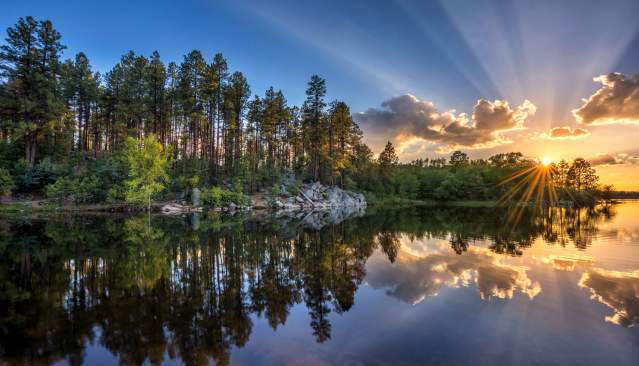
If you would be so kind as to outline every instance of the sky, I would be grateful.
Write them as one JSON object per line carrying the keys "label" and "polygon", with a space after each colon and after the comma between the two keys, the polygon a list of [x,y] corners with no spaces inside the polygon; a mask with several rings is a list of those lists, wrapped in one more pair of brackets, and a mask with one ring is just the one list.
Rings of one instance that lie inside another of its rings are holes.
{"label": "sky", "polygon": [[602,181],[621,189],[639,189],[639,76],[639,0],[586,0],[475,1],[465,0],[413,1],[404,0],[300,1],[218,1],[210,0],[14,1],[8,0],[0,14],[0,28],[5,29],[27,14],[39,19],[50,19],[63,36],[67,58],[82,50],[87,54],[95,71],[108,71],[128,49],[148,56],[156,49],[165,61],[179,61],[191,49],[199,49],[210,60],[217,51],[226,55],[231,69],[244,72],[254,94],[262,94],[270,85],[283,91],[290,104],[302,104],[308,78],[315,73],[327,79],[327,98],[345,100],[374,152],[379,152],[387,141],[393,141],[403,161],[444,156],[457,148],[474,158],[485,157],[501,152],[520,151],[531,158],[570,159],[584,157],[595,163]]}

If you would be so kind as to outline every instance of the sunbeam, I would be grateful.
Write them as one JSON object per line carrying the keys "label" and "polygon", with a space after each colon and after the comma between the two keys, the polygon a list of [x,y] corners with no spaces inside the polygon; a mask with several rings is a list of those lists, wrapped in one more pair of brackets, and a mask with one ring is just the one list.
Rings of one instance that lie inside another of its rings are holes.
{"label": "sunbeam", "polygon": [[526,207],[532,206],[535,212],[541,212],[545,206],[557,206],[559,203],[558,195],[552,179],[553,167],[550,160],[545,160],[541,163],[535,164],[514,173],[507,177],[498,184],[501,186],[512,184],[502,195],[498,202],[504,205],[508,205],[510,208],[507,218],[507,222],[513,225],[517,224]]}

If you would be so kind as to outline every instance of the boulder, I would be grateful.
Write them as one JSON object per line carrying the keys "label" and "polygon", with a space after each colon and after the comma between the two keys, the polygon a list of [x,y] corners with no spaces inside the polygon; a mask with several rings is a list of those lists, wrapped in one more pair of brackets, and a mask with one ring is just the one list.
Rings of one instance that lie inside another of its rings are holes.
{"label": "boulder", "polygon": [[200,190],[196,187],[191,190],[191,202],[193,206],[200,206],[201,204],[200,198],[201,194]]}

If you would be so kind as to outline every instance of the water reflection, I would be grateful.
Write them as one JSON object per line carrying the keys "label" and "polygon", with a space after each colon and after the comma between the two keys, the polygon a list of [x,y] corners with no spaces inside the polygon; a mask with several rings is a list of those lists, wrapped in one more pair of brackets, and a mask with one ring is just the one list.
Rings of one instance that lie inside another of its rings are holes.
{"label": "water reflection", "polygon": [[572,271],[579,266],[582,267],[589,267],[593,265],[594,259],[588,256],[577,256],[555,255],[550,255],[541,259],[542,263],[550,264],[554,269],[564,271]]}
{"label": "water reflection", "polygon": [[614,315],[605,317],[606,321],[626,327],[630,327],[639,324],[639,270],[631,272],[621,272],[595,268],[584,273],[579,282],[580,287],[588,288],[593,298],[613,309]]}
{"label": "water reflection", "polygon": [[[390,296],[412,304],[436,294],[442,287],[475,286],[481,299],[510,299],[518,292],[533,300],[543,288],[530,276],[528,266],[506,263],[505,259],[520,255],[539,238],[551,244],[585,249],[591,244],[600,224],[614,217],[614,208],[602,207],[586,210],[550,209],[542,214],[525,214],[517,227],[503,227],[504,209],[420,208],[379,212],[329,225],[297,225],[295,220],[241,216],[223,218],[217,215],[187,218],[145,217],[78,216],[28,220],[0,220],[0,359],[10,364],[36,363],[49,364],[65,359],[71,364],[83,364],[88,343],[96,343],[112,352],[123,364],[160,364],[174,358],[188,364],[229,363],[232,348],[246,345],[252,333],[254,318],[263,317],[274,330],[284,325],[293,307],[301,303],[308,310],[310,331],[318,343],[331,339],[330,314],[342,314],[355,306],[355,293],[365,279],[373,288],[384,288]],[[578,284],[589,289],[595,298],[615,310],[608,321],[627,326],[636,324],[639,314],[637,273],[614,273],[591,268]],[[404,243],[435,238],[453,249],[417,255]],[[566,270],[574,267],[567,258],[548,258],[548,263]],[[591,266],[587,260],[578,259],[574,261]]]}
{"label": "water reflection", "polygon": [[406,252],[400,252],[394,265],[380,258],[373,258],[369,265],[372,270],[367,278],[369,284],[375,288],[388,288],[388,294],[396,298],[414,305],[427,297],[436,295],[442,286],[454,287],[463,286],[468,286],[471,282],[476,283],[481,298],[486,300],[495,297],[503,299],[512,297],[515,289],[527,294],[532,300],[541,290],[539,283],[531,281],[527,276],[525,267],[508,265],[501,262],[501,257],[488,249],[476,247],[472,247],[463,255],[458,255],[453,252],[437,252],[421,257],[412,255]]}

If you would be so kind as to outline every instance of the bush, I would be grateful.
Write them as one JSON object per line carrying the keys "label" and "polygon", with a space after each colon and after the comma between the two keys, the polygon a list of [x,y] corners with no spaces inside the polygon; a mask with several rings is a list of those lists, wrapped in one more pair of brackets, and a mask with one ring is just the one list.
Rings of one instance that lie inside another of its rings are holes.
{"label": "bush", "polygon": [[0,168],[0,196],[10,194],[11,192],[15,187],[15,183],[13,179],[8,170],[4,169],[5,168]]}
{"label": "bush", "polygon": [[108,189],[106,197],[106,201],[110,203],[122,201],[124,201],[126,192],[126,188],[121,184],[117,184],[112,186]]}
{"label": "bush", "polygon": [[86,203],[98,201],[100,199],[102,191],[102,182],[95,176],[91,176],[87,177],[74,179],[66,177],[62,177],[54,183],[47,186],[46,189],[46,193],[47,197],[67,201],[78,203]]}
{"label": "bush", "polygon": [[215,186],[217,187],[206,188],[202,189],[201,196],[202,203],[204,206],[215,207],[224,207],[229,205],[232,203],[238,205],[245,205],[248,201],[248,197],[244,195],[241,191],[233,191],[223,188]]}
{"label": "bush", "polygon": [[46,157],[33,167],[28,166],[25,160],[23,158],[14,165],[14,172],[17,179],[17,188],[21,191],[27,191],[25,192],[41,189],[57,181],[58,177],[63,174],[63,169],[60,165],[53,163],[49,157]]}

